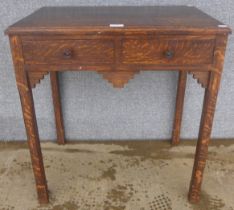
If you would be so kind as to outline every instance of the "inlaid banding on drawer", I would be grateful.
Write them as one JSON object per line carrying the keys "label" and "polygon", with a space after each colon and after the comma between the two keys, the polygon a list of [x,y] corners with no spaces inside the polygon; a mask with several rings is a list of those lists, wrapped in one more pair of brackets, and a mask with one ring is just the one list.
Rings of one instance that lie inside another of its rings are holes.
{"label": "inlaid banding on drawer", "polygon": [[114,62],[114,44],[113,40],[92,40],[86,39],[88,40],[47,40],[27,41],[23,41],[23,47],[24,57],[26,64],[109,64]]}
{"label": "inlaid banding on drawer", "polygon": [[121,62],[127,64],[144,64],[148,65],[152,64],[157,65],[192,65],[207,64],[211,64],[213,60],[215,41],[214,39],[189,39],[185,40],[181,39],[170,39],[166,38],[158,39],[150,38],[152,39],[126,39],[122,40],[122,49]]}

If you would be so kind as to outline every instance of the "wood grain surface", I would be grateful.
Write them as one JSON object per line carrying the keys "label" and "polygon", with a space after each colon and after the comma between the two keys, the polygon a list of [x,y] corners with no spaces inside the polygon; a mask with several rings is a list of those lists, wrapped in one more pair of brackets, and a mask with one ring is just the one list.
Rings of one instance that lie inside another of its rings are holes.
{"label": "wood grain surface", "polygon": [[[127,39],[123,41],[122,46],[122,62],[129,64],[150,64],[173,65],[180,65],[206,64],[210,64],[213,59],[214,39],[199,39],[199,37],[193,37],[193,39],[187,36],[181,37],[163,37],[155,38],[151,39],[146,37],[142,37],[137,39]],[[166,54],[171,52],[173,55],[168,54]]]}
{"label": "wood grain surface", "polygon": [[173,128],[172,133],[172,145],[175,145],[179,144],[180,140],[180,135],[182,119],[183,110],[185,93],[186,88],[187,76],[187,72],[179,72],[177,88],[176,104],[175,108],[175,112]]}
{"label": "wood grain surface", "polygon": [[41,151],[40,143],[37,125],[34,106],[33,98],[29,80],[23,64],[24,62],[23,58],[22,47],[20,39],[16,36],[12,36],[10,39],[11,48],[12,52],[12,56],[15,69],[16,81],[19,92],[24,120],[28,140],[28,144],[31,156],[32,166],[35,178],[36,186],[38,197],[39,203],[48,203],[49,200],[47,184],[45,174],[42,154]]}
{"label": "wood grain surface", "polygon": [[148,7],[46,7],[39,10],[9,27],[5,33],[9,35],[17,85],[19,92],[32,162],[39,202],[48,204],[49,198],[35,114],[32,90],[46,74],[50,73],[58,143],[65,144],[65,138],[58,78],[58,71],[82,71],[93,70],[99,73],[116,88],[123,88],[137,72],[149,70],[156,71],[161,70],[166,71],[171,70],[179,72],[175,116],[172,135],[172,144],[179,144],[187,73],[191,74],[205,90],[204,102],[193,170],[188,198],[190,202],[197,203],[200,199],[201,186],[208,150],[208,146],[211,133],[216,101],[220,83],[228,35],[231,31],[230,28],[199,10],[193,7],[181,6],[167,6],[161,7],[152,6]]}
{"label": "wood grain surface", "polygon": [[23,41],[24,54],[25,62],[28,64],[32,63],[37,64],[94,64],[92,63],[99,64],[106,64],[114,62],[114,45],[113,40],[53,40],[52,36],[51,40],[39,41]]}
{"label": "wood grain surface", "polygon": [[197,145],[192,176],[189,193],[189,198],[190,202],[197,203],[200,199],[202,179],[208,153],[208,146],[210,141],[210,137],[212,129],[213,119],[215,111],[216,104],[218,92],[220,84],[222,71],[223,71],[223,67],[227,38],[226,36],[217,36],[215,52],[214,53],[215,60],[214,61],[214,67],[215,71],[211,72],[210,71],[208,86],[205,91],[204,101],[199,133]]}
{"label": "wood grain surface", "polygon": [[[143,6],[139,7],[135,6],[127,6],[117,7],[119,6],[108,7],[102,6],[104,7],[43,7],[31,15],[21,20],[10,27],[5,32],[9,34],[14,33],[30,33],[34,32],[47,33],[58,33],[62,34],[70,32],[87,31],[111,32],[115,31],[124,32],[138,32],[155,31],[164,33],[170,31],[170,33],[175,32],[210,33],[221,33],[229,31],[231,30],[228,28],[219,28],[218,25],[223,25],[221,22],[215,19],[194,7],[182,6]],[[110,27],[110,24],[124,24],[124,27],[116,28]]]}
{"label": "wood grain surface", "polygon": [[62,108],[60,96],[59,80],[58,73],[56,72],[50,72],[51,88],[52,95],[54,108],[55,120],[57,136],[57,140],[58,144],[65,144],[65,132],[64,128],[62,112]]}

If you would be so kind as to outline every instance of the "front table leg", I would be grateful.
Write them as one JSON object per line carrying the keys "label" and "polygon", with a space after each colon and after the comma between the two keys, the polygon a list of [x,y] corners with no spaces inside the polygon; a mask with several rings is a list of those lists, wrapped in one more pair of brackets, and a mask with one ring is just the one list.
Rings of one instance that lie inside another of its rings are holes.
{"label": "front table leg", "polygon": [[36,183],[36,187],[38,195],[38,199],[40,203],[48,203],[49,201],[47,185],[45,174],[43,161],[40,144],[37,125],[35,114],[33,99],[31,87],[27,86],[28,90],[26,91],[19,90],[22,108],[25,125],[27,133],[29,147],[31,156],[32,164],[33,169]]}
{"label": "front table leg", "polygon": [[210,139],[211,132],[213,120],[215,109],[216,101],[219,87],[220,79],[220,73],[217,73],[214,72],[210,73],[210,78],[208,86],[206,89],[204,99],[203,109],[202,114],[199,134],[198,139],[196,150],[195,158],[194,162],[194,166],[191,180],[189,194],[189,201],[193,203],[195,203],[199,202],[200,198],[200,193],[203,175],[204,170],[206,162],[208,150],[208,146]]}
{"label": "front table leg", "polygon": [[37,125],[35,114],[34,105],[31,87],[29,82],[28,75],[24,68],[23,61],[22,51],[20,39],[17,35],[10,38],[11,46],[15,71],[16,80],[21,102],[24,120],[30,152],[33,170],[35,178],[36,186],[38,197],[39,202],[44,204],[49,202],[48,190],[47,185],[45,174],[43,161],[40,144]]}

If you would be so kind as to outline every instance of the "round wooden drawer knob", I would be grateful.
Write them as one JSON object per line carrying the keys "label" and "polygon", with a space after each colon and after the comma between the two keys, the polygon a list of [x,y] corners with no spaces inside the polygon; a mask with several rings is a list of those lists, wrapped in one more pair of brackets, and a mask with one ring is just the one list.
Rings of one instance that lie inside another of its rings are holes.
{"label": "round wooden drawer knob", "polygon": [[174,52],[170,50],[167,50],[165,53],[165,57],[168,59],[172,59],[174,56]]}
{"label": "round wooden drawer knob", "polygon": [[63,52],[63,57],[67,59],[71,58],[73,53],[72,54],[72,50],[70,49],[64,49]]}

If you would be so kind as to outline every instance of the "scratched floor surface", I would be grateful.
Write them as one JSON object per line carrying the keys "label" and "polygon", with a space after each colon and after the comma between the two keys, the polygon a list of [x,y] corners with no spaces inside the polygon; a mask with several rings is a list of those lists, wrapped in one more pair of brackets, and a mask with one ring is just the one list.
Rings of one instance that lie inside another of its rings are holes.
{"label": "scratched floor surface", "polygon": [[202,199],[199,205],[192,205],[187,202],[187,194],[192,168],[195,148],[192,143],[183,142],[180,146],[175,147],[171,147],[168,142],[146,142],[116,142],[86,143],[82,142],[75,144],[68,144],[64,146],[59,146],[53,143],[42,143],[42,149],[44,157],[44,161],[50,194],[50,204],[46,206],[39,206],[37,202],[33,176],[31,166],[29,153],[24,143],[0,143],[0,210],[116,210],[234,210],[234,144],[218,142],[211,146],[203,184]]}

